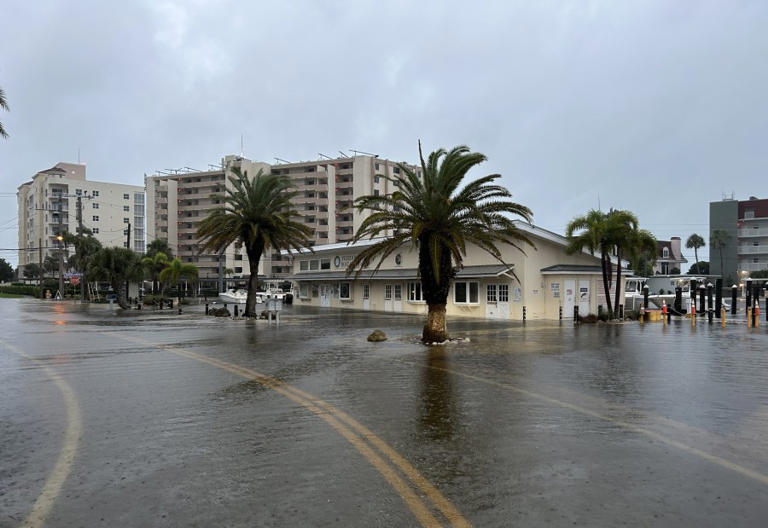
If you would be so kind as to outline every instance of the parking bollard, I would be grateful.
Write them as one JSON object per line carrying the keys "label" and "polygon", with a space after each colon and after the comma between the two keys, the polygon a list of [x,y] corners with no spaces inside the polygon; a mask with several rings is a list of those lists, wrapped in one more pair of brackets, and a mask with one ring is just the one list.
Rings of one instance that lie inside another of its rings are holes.
{"label": "parking bollard", "polygon": [[751,309],[752,307],[752,281],[751,279],[747,279],[745,285],[746,283],[745,290],[746,303],[745,305],[747,309]]}
{"label": "parking bollard", "polygon": [[731,301],[731,314],[734,315],[737,313],[737,302],[738,290],[738,286],[734,284],[733,286],[732,284]]}
{"label": "parking bollard", "polygon": [[727,312],[724,306],[721,306],[721,324],[722,328],[725,328],[726,326],[726,314]]}
{"label": "parking bollard", "polygon": [[749,307],[748,306],[746,311],[747,323],[747,328],[751,328],[752,326],[752,309]]}
{"label": "parking bollard", "polygon": [[239,309],[238,305],[235,305],[233,310],[234,316],[234,318],[237,318],[239,315]]}
{"label": "parking bollard", "polygon": [[561,304],[559,307],[559,321],[562,322],[563,316],[563,308]]}
{"label": "parking bollard", "polygon": [[527,314],[527,307],[525,306],[523,306],[522,313],[522,318],[523,322],[526,322]]}
{"label": "parking bollard", "polygon": [[621,304],[619,306],[619,316],[620,320],[624,321],[624,306],[625,305]]}
{"label": "parking bollard", "polygon": [[574,324],[578,324],[579,322],[579,308],[578,306],[574,306]]}
{"label": "parking bollard", "polygon": [[700,302],[699,308],[700,316],[706,315],[706,301],[705,294],[706,288],[703,282],[699,287],[699,304]]}
{"label": "parking bollard", "polygon": [[207,302],[205,305],[205,315],[209,315],[209,305]]}
{"label": "parking bollard", "polygon": [[715,288],[715,313],[716,317],[720,318],[722,304],[722,300],[723,278],[718,278],[720,279],[716,279]]}
{"label": "parking bollard", "polygon": [[694,327],[696,326],[696,313],[695,300],[691,298],[691,303],[689,313],[690,311],[691,326]]}

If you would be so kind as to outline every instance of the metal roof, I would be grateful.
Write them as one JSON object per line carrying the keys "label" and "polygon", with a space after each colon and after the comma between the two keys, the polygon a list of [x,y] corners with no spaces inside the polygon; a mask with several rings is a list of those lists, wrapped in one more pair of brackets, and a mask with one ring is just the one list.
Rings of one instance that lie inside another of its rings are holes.
{"label": "metal roof", "polygon": [[[456,278],[473,278],[496,277],[512,270],[513,266],[499,264],[493,265],[467,266],[457,271]],[[395,280],[399,279],[408,280],[413,280],[418,278],[418,270],[414,268],[407,269],[397,269],[381,270],[374,274],[369,270],[362,271],[357,278],[357,280]],[[355,278],[354,274],[349,275],[344,271],[315,271],[311,272],[302,272],[294,274],[290,276],[290,280],[305,281],[336,280],[351,280]]]}

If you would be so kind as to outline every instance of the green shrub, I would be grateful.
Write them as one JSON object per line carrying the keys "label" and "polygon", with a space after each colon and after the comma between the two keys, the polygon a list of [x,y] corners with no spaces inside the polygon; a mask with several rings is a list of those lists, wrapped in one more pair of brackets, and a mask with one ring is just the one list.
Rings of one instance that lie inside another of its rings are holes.
{"label": "green shrub", "polygon": [[4,293],[18,295],[23,295],[35,297],[40,298],[40,288],[36,286],[28,285],[23,285],[11,284],[13,285],[0,286],[0,293]]}

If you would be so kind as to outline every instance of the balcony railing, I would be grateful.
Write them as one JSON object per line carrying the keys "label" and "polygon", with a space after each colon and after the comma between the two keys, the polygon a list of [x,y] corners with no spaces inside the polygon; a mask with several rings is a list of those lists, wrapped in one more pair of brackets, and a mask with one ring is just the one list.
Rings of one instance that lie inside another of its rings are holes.
{"label": "balcony railing", "polygon": [[744,271],[760,271],[768,269],[768,262],[761,262],[759,263],[739,263],[738,269]]}
{"label": "balcony railing", "polygon": [[757,228],[759,229],[751,228],[742,228],[738,230],[738,237],[746,237],[761,236],[768,237],[768,228]]}
{"label": "balcony railing", "polygon": [[738,246],[738,254],[759,254],[768,253],[768,245],[758,245],[756,246],[752,245],[747,246]]}

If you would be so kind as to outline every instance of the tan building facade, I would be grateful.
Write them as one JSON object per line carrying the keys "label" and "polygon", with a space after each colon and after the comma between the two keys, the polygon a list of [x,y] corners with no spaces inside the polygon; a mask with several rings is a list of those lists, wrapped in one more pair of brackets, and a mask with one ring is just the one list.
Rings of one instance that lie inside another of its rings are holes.
{"label": "tan building facade", "polygon": [[[580,315],[599,312],[598,306],[606,306],[603,291],[600,259],[587,253],[566,254],[566,237],[520,222],[517,226],[526,232],[537,248],[527,248],[525,254],[508,245],[501,246],[504,265],[477,247],[469,247],[463,269],[459,270],[450,291],[447,307],[447,316],[458,316],[522,321],[524,310],[527,319],[560,319],[573,318],[574,306],[578,306]],[[418,276],[418,252],[413,248],[405,248],[388,257],[375,275],[366,270],[355,277],[346,275],[346,267],[358,251],[376,241],[364,241],[353,245],[335,244],[314,247],[314,253],[295,253],[292,280],[295,286],[295,304],[397,313],[427,314]]]}
{"label": "tan building facade", "polygon": [[[78,202],[81,208],[81,219],[83,227],[91,230],[104,247],[125,247],[128,243],[128,231],[130,226],[130,248],[139,253],[143,253],[145,248],[145,201],[144,188],[140,186],[86,180],[86,165],[60,162],[51,168],[39,172],[29,181],[18,187],[17,195],[19,223],[19,266],[36,263],[57,250],[59,246],[57,235],[67,233],[76,233],[80,220],[78,216]],[[38,249],[42,245],[42,255]]]}
{"label": "tan building facade", "polygon": [[[271,165],[237,156],[227,156],[222,159],[221,167],[208,171],[185,171],[173,174],[159,174],[146,178],[148,242],[157,238],[166,240],[183,261],[197,265],[201,277],[218,277],[218,255],[203,252],[195,235],[198,222],[220,203],[214,197],[230,185],[228,177],[232,175],[232,167],[238,167],[251,177],[262,171],[286,176],[294,185],[297,195],[292,201],[303,222],[312,229],[311,245],[317,246],[350,241],[365,217],[352,208],[353,201],[360,196],[392,193],[396,183],[390,179],[399,179],[401,168],[394,162],[367,155],[358,156]],[[258,274],[267,278],[287,278],[291,272],[291,262],[273,249],[263,256]],[[244,252],[233,245],[223,253],[222,269],[232,269],[234,277],[247,277],[251,273]]]}

